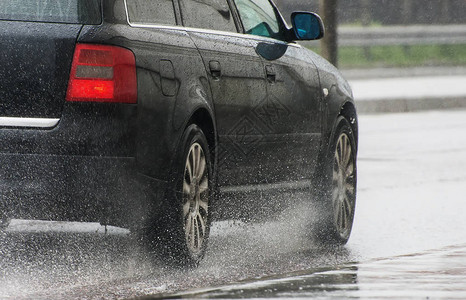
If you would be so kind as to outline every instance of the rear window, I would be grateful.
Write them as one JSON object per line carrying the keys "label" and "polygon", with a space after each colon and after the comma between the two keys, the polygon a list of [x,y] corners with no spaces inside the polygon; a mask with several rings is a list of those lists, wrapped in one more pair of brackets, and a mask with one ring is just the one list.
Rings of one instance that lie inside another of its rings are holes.
{"label": "rear window", "polygon": [[147,24],[176,25],[176,20],[173,2],[172,0],[127,0],[127,6],[129,17],[130,23],[135,24]]}
{"label": "rear window", "polygon": [[182,0],[180,2],[182,15],[184,26],[205,29],[217,30],[231,32],[237,32],[236,26],[227,1],[225,0]]}
{"label": "rear window", "polygon": [[101,24],[101,19],[100,0],[0,0],[0,19],[3,20],[26,21],[45,22],[71,23],[78,24]]}

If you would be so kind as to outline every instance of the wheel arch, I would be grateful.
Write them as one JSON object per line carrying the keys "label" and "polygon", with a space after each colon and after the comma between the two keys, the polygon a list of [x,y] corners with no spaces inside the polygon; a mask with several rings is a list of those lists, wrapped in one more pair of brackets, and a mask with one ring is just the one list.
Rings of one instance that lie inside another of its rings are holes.
{"label": "wheel arch", "polygon": [[335,101],[333,105],[330,105],[329,109],[327,125],[325,132],[325,137],[322,150],[326,153],[334,136],[334,130],[338,125],[340,117],[345,118],[350,124],[353,131],[355,140],[357,145],[358,139],[358,120],[356,108],[353,100],[348,97],[347,99],[339,103]]}
{"label": "wheel arch", "polygon": [[217,139],[216,130],[215,126],[214,119],[211,114],[207,109],[203,108],[197,108],[191,116],[186,125],[185,130],[190,124],[195,124],[200,127],[204,134],[207,140],[210,149],[209,150],[212,157],[212,161],[214,162],[214,165],[216,165],[216,157],[217,159],[216,151]]}
{"label": "wheel arch", "polygon": [[356,149],[358,145],[358,143],[359,131],[358,133],[359,128],[357,115],[356,108],[353,102],[348,101],[341,106],[339,116],[343,116],[347,119],[351,126],[353,131],[356,144]]}
{"label": "wheel arch", "polygon": [[337,104],[337,102],[332,102],[335,104],[330,106],[330,111],[332,111],[328,113],[328,119],[326,123],[326,127],[320,150],[318,157],[318,162],[316,170],[313,176],[313,181],[319,183],[325,163],[328,157],[327,156],[330,150],[331,142],[334,138],[335,133],[335,129],[342,118],[345,118],[349,123],[352,129],[354,136],[356,146],[356,150],[358,150],[358,121],[356,108],[354,103],[352,99],[347,99],[346,101],[342,101],[340,105]]}

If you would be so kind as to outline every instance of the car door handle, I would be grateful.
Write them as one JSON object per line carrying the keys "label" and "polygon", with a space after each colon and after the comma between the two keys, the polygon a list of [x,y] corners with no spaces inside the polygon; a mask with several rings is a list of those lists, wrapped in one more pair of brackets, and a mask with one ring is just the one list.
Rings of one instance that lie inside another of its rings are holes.
{"label": "car door handle", "polygon": [[267,79],[270,83],[276,82],[276,73],[274,67],[270,65],[265,66]]}
{"label": "car door handle", "polygon": [[213,78],[218,80],[221,76],[222,74],[221,70],[221,66],[219,62],[217,61],[211,61],[210,60],[209,65],[210,72]]}

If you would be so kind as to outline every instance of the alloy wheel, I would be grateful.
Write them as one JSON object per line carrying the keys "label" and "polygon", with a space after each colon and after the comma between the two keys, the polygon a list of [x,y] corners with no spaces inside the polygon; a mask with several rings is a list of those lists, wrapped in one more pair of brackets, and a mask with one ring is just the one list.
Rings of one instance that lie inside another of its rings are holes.
{"label": "alloy wheel", "polygon": [[335,149],[333,171],[333,189],[332,194],[334,217],[335,224],[338,232],[342,238],[347,238],[349,235],[352,227],[355,204],[355,192],[356,187],[355,172],[356,168],[355,167],[354,155],[350,139],[346,133],[341,133],[338,139]]}
{"label": "alloy wheel", "polygon": [[188,249],[192,253],[198,253],[202,251],[203,245],[208,233],[208,217],[209,195],[209,179],[205,154],[203,149],[199,143],[193,143],[188,153],[186,161],[183,182],[183,216],[185,237]]}

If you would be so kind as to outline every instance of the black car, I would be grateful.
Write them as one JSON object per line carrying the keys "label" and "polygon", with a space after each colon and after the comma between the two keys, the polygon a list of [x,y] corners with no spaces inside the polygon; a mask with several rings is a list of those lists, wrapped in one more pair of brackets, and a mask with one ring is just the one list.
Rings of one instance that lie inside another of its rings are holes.
{"label": "black car", "polygon": [[183,263],[196,264],[204,254],[212,217],[221,218],[239,217],[259,213],[267,200],[267,192],[306,191],[309,195],[309,204],[319,208],[318,236],[327,241],[342,244],[348,240],[353,222],[356,192],[357,115],[350,87],[333,65],[294,41],[318,39],[323,36],[323,25],[317,14],[302,12],[292,13],[292,27],[288,27],[274,4],[267,0],[8,0],[0,2],[0,214],[3,227],[13,218],[78,221],[97,221],[104,225],[120,226],[146,233],[152,243]]}

